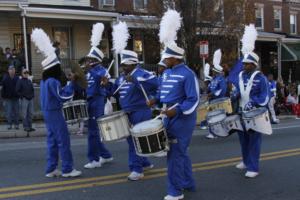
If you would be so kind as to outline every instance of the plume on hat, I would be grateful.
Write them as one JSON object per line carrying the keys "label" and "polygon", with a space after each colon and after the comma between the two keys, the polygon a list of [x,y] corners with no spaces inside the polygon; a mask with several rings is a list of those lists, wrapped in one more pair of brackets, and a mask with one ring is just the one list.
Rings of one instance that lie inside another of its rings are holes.
{"label": "plume on hat", "polygon": [[181,23],[182,19],[180,15],[176,10],[168,9],[164,14],[164,15],[161,20],[160,25],[160,29],[159,33],[160,43],[162,43],[167,46],[169,43],[174,42],[177,38],[177,33],[181,26]]}
{"label": "plume on hat", "polygon": [[210,72],[210,66],[207,62],[204,67],[204,74],[205,78],[210,78],[209,74]]}
{"label": "plume on hat", "polygon": [[213,60],[213,64],[215,67],[220,66],[222,54],[220,49],[216,50],[214,53]]}
{"label": "plume on hat", "polygon": [[34,28],[31,35],[31,39],[32,41],[36,46],[42,53],[45,57],[47,57],[53,55],[55,52],[55,48],[53,47],[49,37],[44,31],[43,29],[39,28]]}
{"label": "plume on hat", "polygon": [[119,23],[113,26],[113,30],[112,34],[113,38],[113,50],[118,54],[123,50],[126,48],[128,40],[130,35],[129,34],[128,27],[126,23],[127,22],[119,22]]}
{"label": "plume on hat", "polygon": [[257,32],[256,28],[255,28],[254,24],[250,24],[245,26],[244,34],[241,41],[242,43],[242,48],[241,50],[244,55],[254,51],[255,46],[255,42],[257,38],[258,33]]}
{"label": "plume on hat", "polygon": [[104,27],[103,23],[97,23],[93,25],[92,31],[92,35],[90,40],[91,44],[91,46],[96,47],[100,44],[101,39],[102,41],[103,30],[104,32]]}

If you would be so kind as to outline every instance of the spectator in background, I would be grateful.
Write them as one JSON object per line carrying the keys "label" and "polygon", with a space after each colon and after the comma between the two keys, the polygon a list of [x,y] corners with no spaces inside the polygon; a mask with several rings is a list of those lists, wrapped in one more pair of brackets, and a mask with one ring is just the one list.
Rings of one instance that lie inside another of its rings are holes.
{"label": "spectator in background", "polygon": [[297,88],[298,102],[299,105],[300,103],[300,81],[298,81]]}
{"label": "spectator in background", "polygon": [[12,54],[11,53],[11,49],[8,47],[6,47],[5,50],[5,55],[7,60],[9,60]]}
{"label": "spectator in background", "polygon": [[8,62],[6,58],[6,56],[4,52],[2,47],[0,47],[0,80],[2,80],[3,76],[7,71]]}
{"label": "spectator in background", "polygon": [[2,84],[2,88],[1,95],[3,99],[5,109],[6,113],[6,117],[8,122],[8,130],[12,129],[12,125],[14,122],[15,126],[15,129],[19,129],[19,97],[16,91],[16,85],[19,78],[16,75],[15,71],[15,67],[11,64],[8,69],[8,74],[7,74],[3,77]]}
{"label": "spectator in background", "polygon": [[22,67],[21,62],[20,60],[16,49],[13,49],[12,52],[12,54],[9,60],[10,65],[13,65],[15,68],[17,77],[18,76],[20,76],[22,71]]}
{"label": "spectator in background", "polygon": [[32,126],[33,107],[34,89],[33,85],[29,77],[29,71],[25,68],[23,68],[22,73],[22,78],[18,80],[16,87],[16,91],[19,96],[21,100],[21,109],[23,124],[24,131],[28,132],[35,131],[35,130]]}
{"label": "spectator in background", "polygon": [[276,87],[277,83],[274,81],[273,74],[269,74],[268,76],[269,86],[270,100],[268,104],[268,108],[271,115],[272,123],[276,123],[275,124],[279,123],[279,119],[276,118],[276,115],[274,107],[276,95],[277,85]]}
{"label": "spectator in background", "polygon": [[288,95],[286,103],[289,105],[292,105],[297,104],[297,99],[296,101],[297,96],[295,92],[293,92]]}

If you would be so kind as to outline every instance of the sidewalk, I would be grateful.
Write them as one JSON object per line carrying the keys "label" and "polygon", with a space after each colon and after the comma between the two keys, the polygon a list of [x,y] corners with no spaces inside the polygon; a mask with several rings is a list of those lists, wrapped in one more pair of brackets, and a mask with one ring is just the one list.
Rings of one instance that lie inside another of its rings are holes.
{"label": "sidewalk", "polygon": [[[19,130],[14,129],[14,127],[13,125],[13,129],[9,130],[6,128],[8,127],[6,124],[2,123],[0,125],[0,139],[3,138],[15,138],[34,137],[39,137],[46,136],[46,128],[44,123],[42,122],[44,121],[38,121],[33,123],[33,128],[37,129],[35,130],[37,131],[29,132],[25,132],[23,129],[23,127],[21,123],[19,126]],[[78,124],[73,124],[75,125],[68,125],[68,127],[70,134],[74,134],[77,132],[78,128]]]}

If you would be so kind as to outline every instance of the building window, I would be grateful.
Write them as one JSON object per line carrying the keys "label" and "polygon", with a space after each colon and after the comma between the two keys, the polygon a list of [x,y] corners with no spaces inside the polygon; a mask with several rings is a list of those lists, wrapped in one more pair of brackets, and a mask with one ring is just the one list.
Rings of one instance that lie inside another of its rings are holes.
{"label": "building window", "polygon": [[114,6],[115,4],[115,0],[103,0],[103,6]]}
{"label": "building window", "polygon": [[281,18],[282,14],[281,9],[274,9],[274,29],[277,31],[281,31],[282,27],[281,29],[282,25],[281,26],[282,22],[281,23],[282,16]]}
{"label": "building window", "polygon": [[147,8],[147,0],[134,0],[134,9],[137,10],[146,10]]}
{"label": "building window", "polygon": [[264,10],[263,6],[258,6],[255,10],[256,21],[255,26],[256,24],[256,28],[261,29],[265,28],[264,27],[264,19],[263,14],[264,16]]}
{"label": "building window", "polygon": [[295,14],[291,14],[290,17],[290,33],[293,34],[297,34],[297,15]]}

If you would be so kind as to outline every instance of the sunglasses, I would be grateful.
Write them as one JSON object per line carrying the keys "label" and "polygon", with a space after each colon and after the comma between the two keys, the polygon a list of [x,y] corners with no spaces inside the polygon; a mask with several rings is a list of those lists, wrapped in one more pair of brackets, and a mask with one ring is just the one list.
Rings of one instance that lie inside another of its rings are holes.
{"label": "sunglasses", "polygon": [[30,72],[27,71],[23,72],[23,74],[30,74],[28,73]]}

